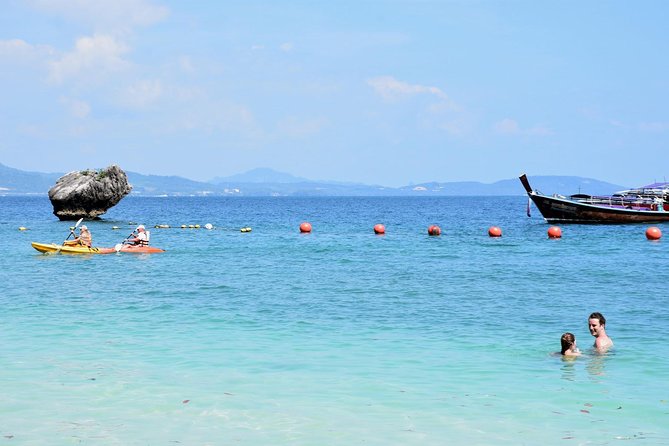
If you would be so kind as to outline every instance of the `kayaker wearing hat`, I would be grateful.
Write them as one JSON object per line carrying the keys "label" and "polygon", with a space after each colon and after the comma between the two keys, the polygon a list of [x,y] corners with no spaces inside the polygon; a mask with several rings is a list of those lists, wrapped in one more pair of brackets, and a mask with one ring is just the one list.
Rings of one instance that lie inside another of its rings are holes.
{"label": "kayaker wearing hat", "polygon": [[63,244],[70,246],[74,246],[78,245],[90,247],[92,246],[92,234],[88,229],[86,225],[81,225],[79,228],[80,234],[74,239]]}
{"label": "kayaker wearing hat", "polygon": [[128,240],[129,244],[145,246],[148,246],[149,242],[149,238],[150,236],[148,230],[147,232],[144,225],[140,225],[136,228],[137,234],[133,231],[132,235],[135,237]]}

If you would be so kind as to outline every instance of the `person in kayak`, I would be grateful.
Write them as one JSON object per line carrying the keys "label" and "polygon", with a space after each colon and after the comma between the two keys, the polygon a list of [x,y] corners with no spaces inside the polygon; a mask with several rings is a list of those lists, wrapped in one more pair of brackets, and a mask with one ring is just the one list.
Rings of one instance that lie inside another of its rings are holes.
{"label": "person in kayak", "polygon": [[79,229],[80,233],[72,240],[67,241],[63,244],[66,246],[83,246],[92,247],[92,235],[86,225],[81,225]]}
{"label": "person in kayak", "polygon": [[139,246],[148,246],[149,242],[150,234],[146,230],[144,225],[140,225],[136,228],[137,234],[133,231],[132,235],[135,237],[127,240],[128,244]]}

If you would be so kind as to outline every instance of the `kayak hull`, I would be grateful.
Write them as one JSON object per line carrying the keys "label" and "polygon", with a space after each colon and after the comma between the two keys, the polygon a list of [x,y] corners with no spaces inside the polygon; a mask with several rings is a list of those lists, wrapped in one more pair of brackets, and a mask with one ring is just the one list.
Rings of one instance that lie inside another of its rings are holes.
{"label": "kayak hull", "polygon": [[124,245],[123,244],[119,251],[114,248],[107,248],[79,246],[66,246],[53,243],[48,244],[35,242],[30,243],[33,248],[40,252],[45,253],[76,254],[110,254],[118,252],[126,253],[146,254],[155,253],[161,253],[166,252],[162,249],[150,246]]}
{"label": "kayak hull", "polygon": [[75,254],[108,254],[116,252],[113,248],[104,248],[80,246],[66,246],[53,243],[48,244],[35,242],[30,243],[33,248],[40,252],[45,253]]}
{"label": "kayak hull", "polygon": [[128,245],[127,244],[122,246],[119,252],[128,253],[146,254],[149,253],[161,253],[166,252],[162,249],[150,246]]}

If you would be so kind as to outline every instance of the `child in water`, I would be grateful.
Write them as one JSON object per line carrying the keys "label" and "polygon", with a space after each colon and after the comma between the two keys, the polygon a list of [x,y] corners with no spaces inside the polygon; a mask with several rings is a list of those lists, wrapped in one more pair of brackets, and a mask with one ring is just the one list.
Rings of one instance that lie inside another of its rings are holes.
{"label": "child in water", "polygon": [[580,350],[577,347],[574,335],[568,332],[561,335],[561,354],[564,356],[580,356],[581,354]]}

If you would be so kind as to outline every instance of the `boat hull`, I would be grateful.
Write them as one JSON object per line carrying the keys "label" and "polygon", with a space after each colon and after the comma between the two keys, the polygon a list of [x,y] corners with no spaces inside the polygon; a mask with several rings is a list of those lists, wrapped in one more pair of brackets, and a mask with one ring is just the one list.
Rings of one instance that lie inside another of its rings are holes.
{"label": "boat hull", "polygon": [[105,248],[93,247],[60,245],[53,243],[48,244],[35,242],[30,243],[33,248],[42,253],[67,254],[111,254],[116,252],[142,254],[161,253],[166,251],[159,248],[148,246],[123,245],[118,251],[114,248]]}
{"label": "boat hull", "polygon": [[654,223],[669,222],[669,212],[657,210],[641,210],[609,207],[580,203],[569,200],[534,194],[528,194],[546,221],[550,223],[592,223],[596,224],[635,223]]}
{"label": "boat hull", "polygon": [[662,206],[656,209],[645,207],[620,206],[601,204],[591,204],[564,197],[544,195],[532,189],[525,175],[521,175],[520,179],[529,197],[541,213],[544,219],[550,223],[581,223],[604,224],[637,223],[654,223],[669,222],[669,210],[665,210]]}
{"label": "boat hull", "polygon": [[162,249],[150,246],[126,245],[128,244],[122,246],[119,252],[128,253],[144,254],[153,253],[161,253],[166,252]]}
{"label": "boat hull", "polygon": [[48,244],[35,242],[30,243],[33,248],[40,252],[45,253],[75,254],[110,254],[116,251],[112,248],[105,248],[78,246],[66,246],[53,243]]}

